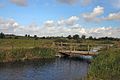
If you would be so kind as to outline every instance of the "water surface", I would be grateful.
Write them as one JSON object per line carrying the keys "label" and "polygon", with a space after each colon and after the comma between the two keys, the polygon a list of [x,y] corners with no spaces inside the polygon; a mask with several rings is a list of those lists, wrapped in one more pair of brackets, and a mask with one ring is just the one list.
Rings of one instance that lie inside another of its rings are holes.
{"label": "water surface", "polygon": [[87,74],[88,69],[88,65],[89,65],[87,61],[78,59],[61,58],[58,58],[54,59],[44,59],[33,61],[17,62],[14,63],[0,64],[0,80],[78,80],[85,77]]}

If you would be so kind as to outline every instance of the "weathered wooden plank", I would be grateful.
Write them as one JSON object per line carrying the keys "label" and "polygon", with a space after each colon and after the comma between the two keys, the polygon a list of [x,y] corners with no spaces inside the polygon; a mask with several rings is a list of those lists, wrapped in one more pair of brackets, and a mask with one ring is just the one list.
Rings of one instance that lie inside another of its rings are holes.
{"label": "weathered wooden plank", "polygon": [[82,51],[59,51],[59,53],[71,56],[72,55],[87,55],[94,56],[98,54],[94,52]]}

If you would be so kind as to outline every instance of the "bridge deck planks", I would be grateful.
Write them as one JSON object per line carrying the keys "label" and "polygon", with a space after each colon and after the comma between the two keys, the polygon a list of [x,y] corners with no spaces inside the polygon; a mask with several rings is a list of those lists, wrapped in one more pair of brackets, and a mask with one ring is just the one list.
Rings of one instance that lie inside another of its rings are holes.
{"label": "bridge deck planks", "polygon": [[94,56],[98,54],[95,52],[82,51],[59,51],[59,53],[67,55],[71,55],[69,56],[74,55],[83,55]]}

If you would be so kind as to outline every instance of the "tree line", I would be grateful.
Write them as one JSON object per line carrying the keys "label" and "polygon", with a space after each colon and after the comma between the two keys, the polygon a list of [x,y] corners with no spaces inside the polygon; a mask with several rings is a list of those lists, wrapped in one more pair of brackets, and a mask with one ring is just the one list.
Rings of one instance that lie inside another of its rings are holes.
{"label": "tree line", "polygon": [[81,35],[81,36],[77,34],[76,34],[72,36],[73,35],[69,35],[66,37],[60,36],[54,37],[56,36],[49,36],[51,37],[47,36],[49,37],[42,36],[44,37],[39,37],[36,35],[32,36],[28,34],[25,34],[25,36],[17,36],[13,34],[4,34],[2,31],[0,34],[0,39],[12,39],[10,38],[14,39],[12,38],[16,39],[20,39],[18,38],[25,39],[23,38],[27,39],[34,38],[35,40],[40,39],[62,39],[60,38],[64,39],[64,38],[68,39],[81,40],[79,39],[86,40],[120,40],[120,38],[108,37],[103,37],[97,38],[92,36],[86,37],[86,35]]}

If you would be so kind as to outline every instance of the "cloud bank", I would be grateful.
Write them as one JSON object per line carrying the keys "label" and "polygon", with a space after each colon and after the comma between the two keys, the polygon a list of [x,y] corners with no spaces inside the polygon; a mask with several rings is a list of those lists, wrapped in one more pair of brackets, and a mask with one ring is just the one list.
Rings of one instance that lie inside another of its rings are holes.
{"label": "cloud bank", "polygon": [[76,34],[83,35],[83,34],[87,36],[99,37],[103,37],[107,36],[112,37],[119,37],[120,39],[120,28],[119,28],[120,26],[118,26],[118,28],[109,27],[105,26],[107,27],[90,28],[86,28],[81,25],[77,22],[80,19],[76,16],[71,16],[70,18],[62,20],[55,21],[51,20],[45,21],[42,25],[38,25],[34,23],[32,23],[29,25],[25,26],[20,24],[16,21],[15,20],[10,18],[11,19],[6,19],[0,18],[0,32],[3,32],[9,34],[24,35],[26,34],[35,35],[35,34],[39,36],[65,36],[72,35]]}

